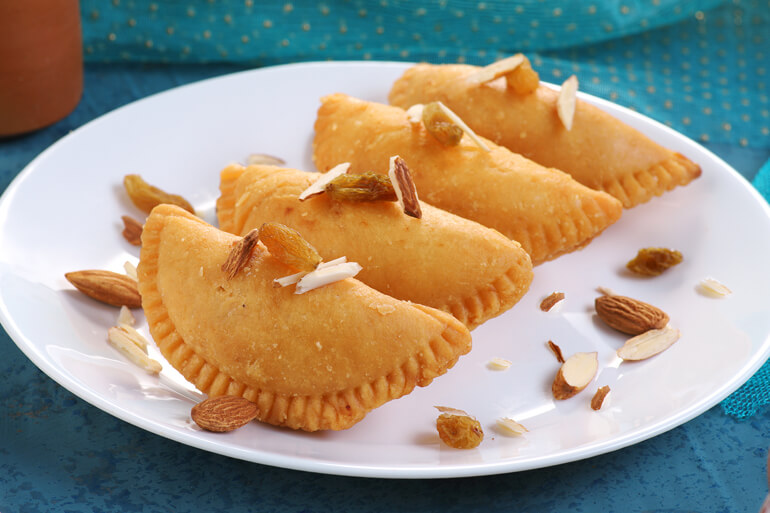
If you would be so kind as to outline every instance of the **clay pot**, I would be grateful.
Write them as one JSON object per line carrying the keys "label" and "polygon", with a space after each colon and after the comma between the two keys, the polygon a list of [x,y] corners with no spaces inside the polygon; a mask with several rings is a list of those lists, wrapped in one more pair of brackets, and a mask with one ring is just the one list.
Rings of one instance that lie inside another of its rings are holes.
{"label": "clay pot", "polygon": [[78,0],[9,0],[0,2],[0,137],[28,132],[51,124],[63,118],[75,108],[82,94],[83,80],[82,47],[80,16]]}

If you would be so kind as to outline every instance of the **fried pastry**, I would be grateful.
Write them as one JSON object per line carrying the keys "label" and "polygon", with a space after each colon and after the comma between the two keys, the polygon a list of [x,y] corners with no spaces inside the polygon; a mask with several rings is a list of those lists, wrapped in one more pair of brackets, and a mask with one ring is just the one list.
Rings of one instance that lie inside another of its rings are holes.
{"label": "fried pastry", "polygon": [[210,396],[231,395],[244,397],[257,405],[259,421],[301,430],[345,429],[360,421],[369,410],[411,392],[416,385],[425,386],[452,367],[460,356],[471,350],[470,332],[449,314],[424,306],[397,300],[349,278],[297,295],[293,287],[273,287],[273,280],[296,271],[273,257],[260,242],[245,267],[230,279],[221,267],[240,237],[218,230],[176,206],[160,205],[153,210],[143,229],[138,284],[151,334],[168,362],[199,389]]}
{"label": "fried pastry", "polygon": [[529,256],[519,245],[493,230],[421,202],[422,217],[418,219],[405,215],[396,202],[387,201],[356,202],[335,200],[328,194],[321,194],[300,202],[299,195],[319,178],[320,174],[270,166],[249,166],[231,165],[222,171],[217,209],[220,229],[242,236],[268,220],[282,223],[298,231],[328,260],[342,255],[364,266],[357,279],[390,296],[439,309],[454,315],[471,329],[512,307],[528,289],[532,278],[532,267]]}
{"label": "fried pastry", "polygon": [[618,219],[622,212],[621,203],[609,195],[583,186],[561,171],[549,169],[487,141],[490,151],[484,151],[466,135],[454,146],[443,145],[427,131],[423,123],[410,122],[408,114],[401,108],[359,100],[339,93],[323,98],[315,124],[313,155],[316,166],[323,171],[340,162],[350,162],[352,172],[376,171],[381,172],[388,167],[388,156],[398,154],[409,164],[421,198],[430,204],[497,230],[507,237],[519,242],[530,255],[533,264],[538,264],[581,247]]}
{"label": "fried pastry", "polygon": [[570,174],[579,182],[593,189],[605,191],[619,199],[627,209],[680,185],[684,185],[700,175],[700,167],[682,155],[661,146],[628,125],[584,101],[577,99],[571,130],[567,130],[557,114],[558,92],[542,84],[529,94],[522,94],[506,86],[505,76],[481,85],[468,78],[480,69],[467,65],[439,65],[419,64],[407,70],[394,84],[389,95],[390,103],[405,109],[415,104],[441,101],[456,113],[477,133],[545,166],[558,168]]}

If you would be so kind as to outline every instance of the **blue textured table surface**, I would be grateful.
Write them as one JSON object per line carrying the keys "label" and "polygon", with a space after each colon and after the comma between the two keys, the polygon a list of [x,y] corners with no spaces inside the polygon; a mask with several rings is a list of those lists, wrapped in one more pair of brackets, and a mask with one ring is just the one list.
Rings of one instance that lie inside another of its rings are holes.
{"label": "blue textured table surface", "polygon": [[[117,419],[80,400],[42,373],[20,352],[5,332],[0,331],[0,509],[4,513],[52,511],[72,512],[189,511],[443,511],[608,511],[709,512],[758,511],[767,492],[766,465],[770,409],[766,408],[747,420],[736,420],[716,406],[686,424],[654,438],[615,452],[566,465],[505,475],[449,480],[385,480],[326,476],[262,466],[204,452],[149,433]],[[149,94],[184,83],[242,69],[227,65],[88,65],[84,97],[74,113],[58,124],[33,134],[0,141],[0,193],[16,174],[43,149],[71,130],[108,111]],[[750,179],[768,156],[766,151],[722,144],[709,147]]]}

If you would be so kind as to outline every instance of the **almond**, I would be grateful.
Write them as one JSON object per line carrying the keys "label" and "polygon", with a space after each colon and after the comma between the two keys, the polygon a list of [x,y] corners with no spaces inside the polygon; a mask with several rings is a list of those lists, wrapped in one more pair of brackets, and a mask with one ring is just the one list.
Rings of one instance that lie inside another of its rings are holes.
{"label": "almond", "polygon": [[578,86],[578,80],[576,76],[572,75],[562,84],[557,101],[557,112],[558,116],[566,130],[570,131],[573,125],[576,105],[576,97]]}
{"label": "almond", "polygon": [[505,359],[498,357],[493,357],[487,364],[488,368],[495,370],[506,370],[511,367],[512,363],[510,360]]}
{"label": "almond", "polygon": [[257,417],[259,410],[257,405],[240,396],[225,395],[214,398],[209,398],[199,403],[191,409],[191,419],[204,430],[215,432],[229,432],[245,425]]}
{"label": "almond", "polygon": [[505,417],[496,419],[496,424],[499,429],[505,434],[509,436],[520,436],[529,431],[526,427],[512,419],[507,417]]}
{"label": "almond", "polygon": [[547,312],[551,310],[555,306],[563,300],[565,299],[565,294],[562,292],[553,292],[548,296],[541,301],[540,308],[542,311]]}
{"label": "almond", "polygon": [[568,358],[559,370],[552,384],[552,392],[555,399],[560,400],[568,399],[583,390],[593,379],[598,369],[598,363],[597,352],[580,352],[574,354]]}
{"label": "almond", "polygon": [[712,277],[707,277],[702,280],[699,283],[700,290],[704,292],[708,295],[715,297],[724,297],[729,295],[733,292],[729,288],[714,278]]}
{"label": "almond", "polygon": [[158,375],[162,369],[162,365],[157,361],[151,358],[147,354],[147,340],[135,330],[129,326],[122,326],[118,327],[111,327],[108,331],[108,342],[116,349],[124,355],[127,359],[141,368],[151,375]]}
{"label": "almond", "polygon": [[136,280],[125,275],[103,270],[84,270],[75,272],[66,273],[65,277],[73,286],[86,295],[99,301],[115,306],[126,306],[130,308],[141,308],[141,297],[139,293]]}
{"label": "almond", "polygon": [[129,216],[125,215],[120,217],[125,225],[122,234],[127,241],[131,244],[137,246],[141,246],[141,237],[143,229],[143,225],[137,220]]}
{"label": "almond", "polygon": [[551,340],[547,341],[547,345],[551,351],[552,351],[556,358],[559,363],[565,363],[565,361],[561,348]]}
{"label": "almond", "polygon": [[598,388],[596,392],[592,398],[590,405],[593,410],[598,411],[602,406],[607,395],[610,391],[610,387],[606,385]]}
{"label": "almond", "polygon": [[355,276],[362,270],[362,266],[355,262],[346,262],[330,266],[324,267],[304,275],[297,283],[295,294],[301,294],[320,287]]}
{"label": "almond", "polygon": [[636,336],[630,339],[617,351],[617,355],[624,360],[629,361],[635,361],[647,359],[667,349],[677,341],[680,337],[680,330],[667,326],[662,329],[653,329]]}
{"label": "almond", "polygon": [[246,166],[257,165],[263,165],[282,166],[286,164],[285,160],[281,159],[281,158],[266,154],[257,154],[249,154],[246,160]]}
{"label": "almond", "polygon": [[480,85],[484,83],[489,82],[510,73],[520,66],[526,59],[522,53],[517,54],[490,64],[477,70],[466,78],[468,85],[472,87]]}
{"label": "almond", "polygon": [[666,326],[669,320],[669,316],[658,308],[645,302],[624,296],[611,295],[596,298],[595,307],[597,314],[607,325],[621,332],[633,335],[637,335],[652,329],[660,329]]}
{"label": "almond", "polygon": [[398,155],[390,157],[388,175],[393,186],[397,199],[405,214],[418,219],[422,218],[422,213],[417,194],[416,187],[412,178],[410,170],[402,158]]}
{"label": "almond", "polygon": [[301,202],[311,197],[324,193],[326,185],[332,181],[335,178],[346,173],[350,167],[350,163],[346,162],[337,165],[325,173],[321,174],[315,182],[308,187],[300,194],[298,198]]}
{"label": "almond", "polygon": [[233,279],[245,266],[249,261],[259,240],[260,231],[257,229],[253,229],[240,240],[233,245],[224,264],[222,266],[222,271],[226,273],[228,279]]}

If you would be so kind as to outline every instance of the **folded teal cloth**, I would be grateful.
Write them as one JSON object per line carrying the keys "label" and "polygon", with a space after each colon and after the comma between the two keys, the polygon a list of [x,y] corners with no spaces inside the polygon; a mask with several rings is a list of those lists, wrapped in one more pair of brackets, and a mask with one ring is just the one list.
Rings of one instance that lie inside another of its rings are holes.
{"label": "folded teal cloth", "polygon": [[[643,113],[700,142],[744,148],[754,154],[770,156],[770,104],[768,100],[768,70],[770,62],[770,6],[766,0],[609,0],[580,2],[564,0],[444,0],[413,2],[402,0],[285,0],[281,3],[244,0],[81,0],[85,54],[88,62],[156,62],[181,63],[228,62],[258,66],[317,60],[384,60],[487,63],[520,51],[528,55],[543,80],[559,83],[575,73],[583,90]],[[723,402],[724,412],[737,417],[751,416],[770,401],[770,363],[766,365],[745,385]],[[753,182],[766,199],[770,199],[770,171],[767,164]],[[754,174],[740,169],[749,179]]]}

